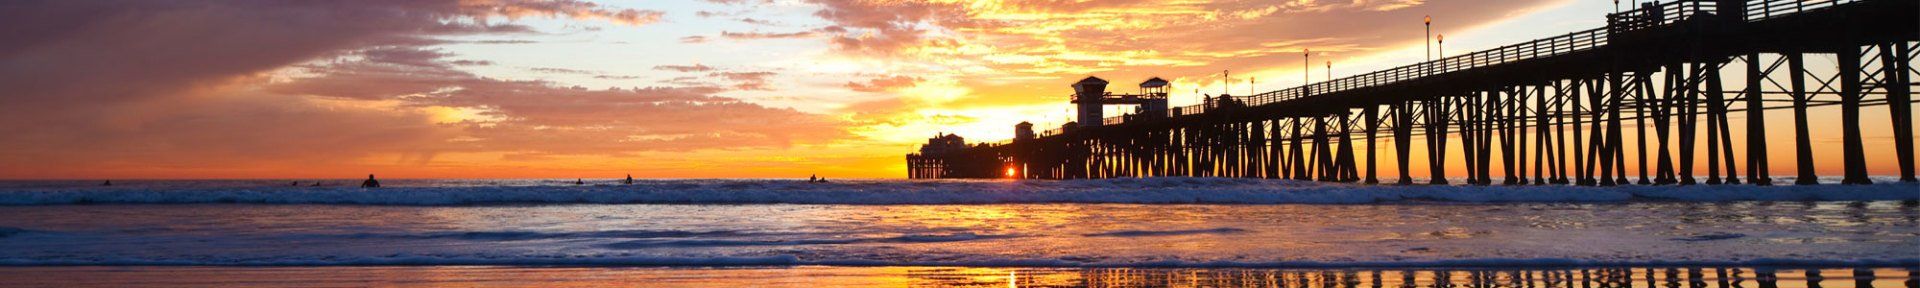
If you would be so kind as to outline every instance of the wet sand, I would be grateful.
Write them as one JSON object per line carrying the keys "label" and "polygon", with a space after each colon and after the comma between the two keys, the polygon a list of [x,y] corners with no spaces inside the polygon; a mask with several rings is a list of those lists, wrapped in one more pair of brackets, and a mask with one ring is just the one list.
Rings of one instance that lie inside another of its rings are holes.
{"label": "wet sand", "polygon": [[75,266],[71,267],[0,267],[0,282],[9,287],[610,287],[614,286],[663,287],[1201,287],[1442,288],[1446,287],[1567,288],[1794,288],[1915,287],[1916,268],[1664,267],[1439,268],[1337,269],[1182,268],[1151,269],[1129,268],[908,267],[790,266],[740,267],[530,267],[508,266],[193,267],[138,266],[134,267]]}

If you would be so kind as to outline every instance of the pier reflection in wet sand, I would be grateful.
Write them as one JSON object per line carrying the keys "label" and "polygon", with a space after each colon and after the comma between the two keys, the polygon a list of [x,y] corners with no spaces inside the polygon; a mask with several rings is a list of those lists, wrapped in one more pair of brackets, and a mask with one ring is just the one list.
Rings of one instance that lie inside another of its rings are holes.
{"label": "pier reflection in wet sand", "polygon": [[12,287],[310,287],[371,286],[394,287],[592,287],[637,285],[651,287],[1275,287],[1298,288],[1868,288],[1915,288],[1920,268],[1848,268],[1642,267],[1568,268],[1350,269],[1176,268],[991,268],[969,267],[846,267],[824,266],[775,267],[519,267],[497,266],[392,266],[386,267],[0,267],[0,282]]}

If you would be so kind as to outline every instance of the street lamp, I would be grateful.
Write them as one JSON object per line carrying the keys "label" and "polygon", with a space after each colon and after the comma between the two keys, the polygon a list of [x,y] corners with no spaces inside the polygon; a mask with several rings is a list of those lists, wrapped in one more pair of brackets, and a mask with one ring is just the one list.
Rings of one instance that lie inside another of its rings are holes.
{"label": "street lamp", "polygon": [[1426,35],[1426,39],[1423,43],[1426,47],[1423,53],[1427,61],[1422,63],[1422,64],[1427,75],[1432,73],[1432,64],[1430,63],[1433,59],[1433,34],[1431,30],[1431,15],[1423,16],[1423,24],[1425,28]]}
{"label": "street lamp", "polygon": [[1437,53],[1441,59],[1441,64],[1443,64],[1441,68],[1442,72],[1446,69],[1444,61],[1444,34],[1438,34],[1436,37]]}
{"label": "street lamp", "polygon": [[1431,16],[1425,16],[1423,22],[1424,27],[1425,25],[1426,37],[1426,48],[1425,52],[1426,61],[1432,61],[1433,45],[1432,43],[1433,39],[1433,35],[1431,31]]}

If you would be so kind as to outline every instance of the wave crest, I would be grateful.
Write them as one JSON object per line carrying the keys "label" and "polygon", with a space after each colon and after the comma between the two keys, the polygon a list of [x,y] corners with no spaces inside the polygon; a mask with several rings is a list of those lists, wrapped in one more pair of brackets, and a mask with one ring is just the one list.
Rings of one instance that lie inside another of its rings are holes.
{"label": "wave crest", "polygon": [[963,204],[1032,203],[1239,204],[1349,204],[1430,201],[1482,203],[1497,202],[1617,202],[1635,200],[1686,201],[1819,201],[1920,200],[1920,185],[1901,183],[1868,185],[1778,186],[1764,187],[1729,185],[1585,187],[1571,186],[1412,186],[1364,185],[1284,180],[1174,177],[1164,178],[1043,181],[993,181],[965,180],[915,181],[897,180],[844,180],[832,183],[814,184],[782,180],[670,180],[646,181],[630,186],[512,186],[353,188],[330,187],[183,187],[0,188],[0,205],[139,204],[228,203],[437,206],[458,205],[568,203],[621,204]]}

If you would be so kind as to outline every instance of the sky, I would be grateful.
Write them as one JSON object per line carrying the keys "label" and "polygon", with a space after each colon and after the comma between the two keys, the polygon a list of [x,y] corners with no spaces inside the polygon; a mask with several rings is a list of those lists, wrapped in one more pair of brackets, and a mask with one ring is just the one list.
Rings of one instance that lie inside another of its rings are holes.
{"label": "sky", "polygon": [[[613,178],[787,178],[816,174],[842,178],[904,178],[904,155],[936,133],[958,133],[972,141],[1004,141],[1021,120],[1056,128],[1071,114],[1068,83],[1092,75],[1126,84],[1158,76],[1174,81],[1173,106],[1193,104],[1205,94],[1264,92],[1318,81],[1414,63],[1426,57],[1421,18],[1430,15],[1449,55],[1602,26],[1612,2],[1583,0],[1306,0],[1282,1],[1204,0],[704,0],[104,1],[5,1],[0,8],[0,125],[0,179],[177,178],[349,178],[373,172],[394,178]],[[1303,49],[1312,49],[1311,71],[1304,71]]]}

